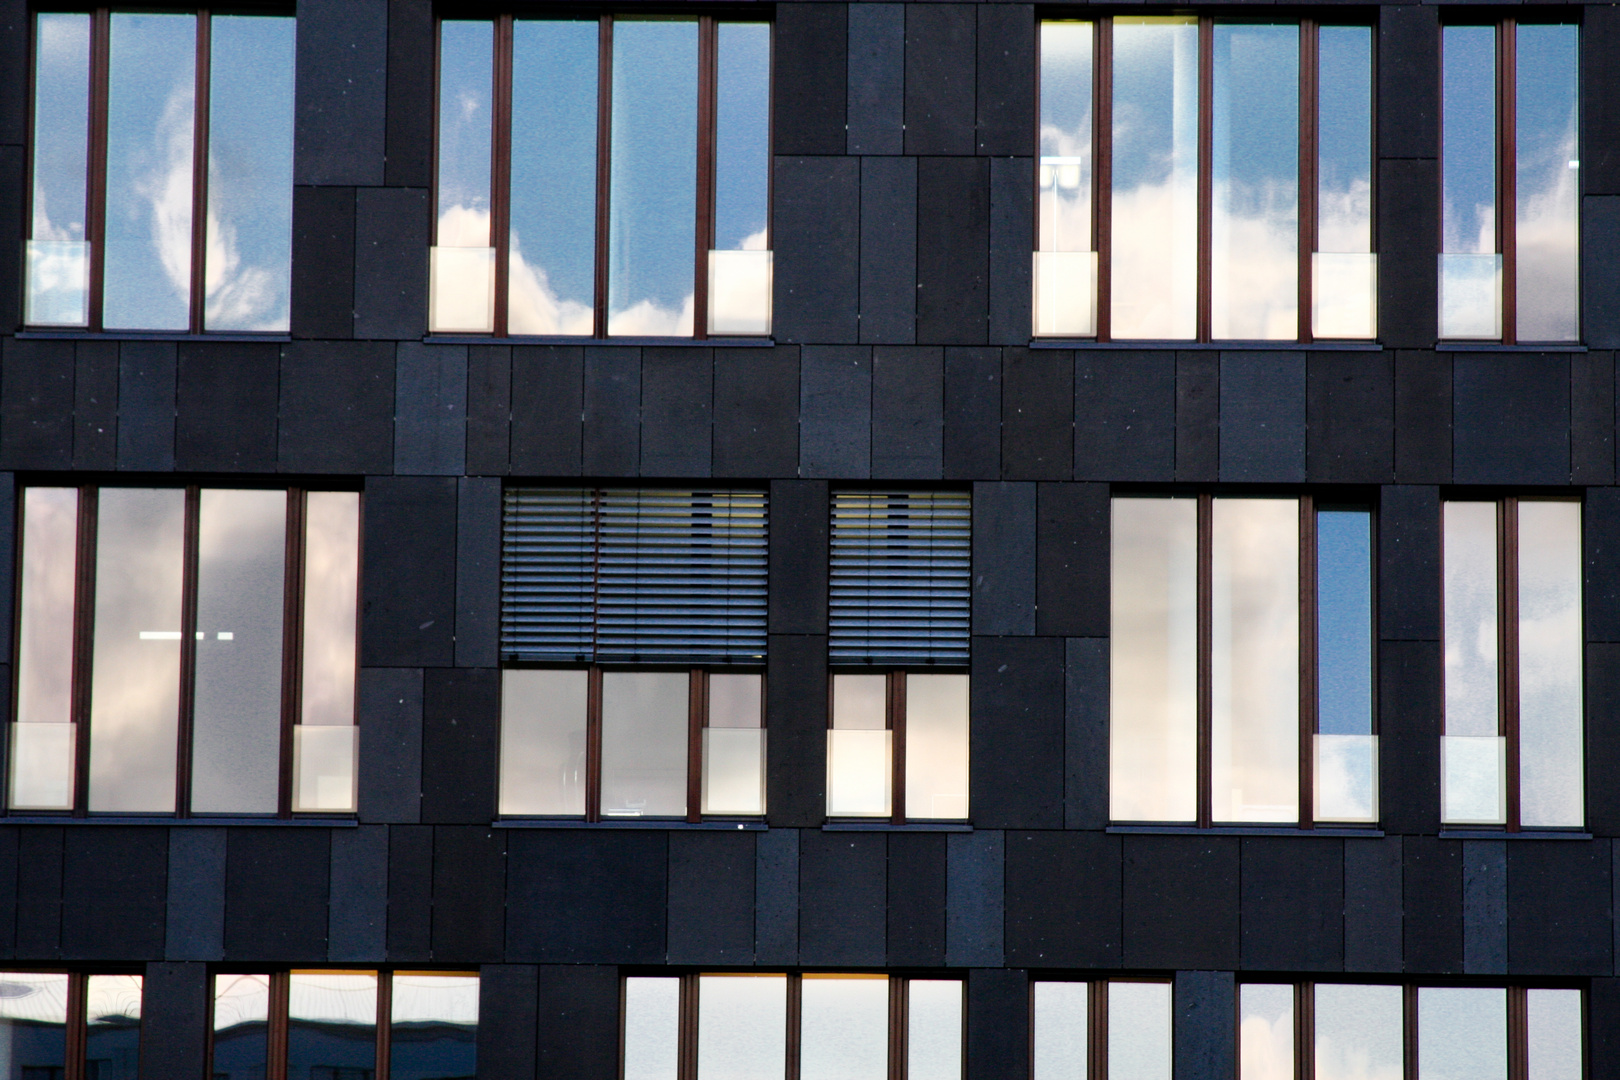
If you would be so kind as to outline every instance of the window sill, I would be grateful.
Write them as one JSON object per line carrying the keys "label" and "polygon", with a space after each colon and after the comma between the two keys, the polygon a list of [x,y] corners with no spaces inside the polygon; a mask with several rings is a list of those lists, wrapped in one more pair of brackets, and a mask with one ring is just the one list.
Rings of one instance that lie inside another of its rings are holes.
{"label": "window sill", "polygon": [[119,825],[149,825],[171,827],[306,827],[341,828],[357,827],[360,823],[356,817],[332,818],[302,817],[287,818],[212,816],[195,816],[183,818],[161,815],[133,815],[103,814],[84,817],[15,814],[0,817],[0,825]]}
{"label": "window sill", "polygon": [[198,334],[164,331],[119,331],[55,330],[35,329],[18,331],[15,336],[19,340],[125,341],[190,342],[227,342],[288,343],[294,340],[289,333],[212,332]]}
{"label": "window sill", "polygon": [[1234,352],[1272,351],[1310,352],[1331,351],[1372,352],[1383,351],[1383,346],[1375,341],[1332,341],[1310,342],[1286,341],[1237,341],[1201,342],[1182,340],[1137,340],[1098,342],[1090,339],[1069,339],[1043,338],[1030,340],[1029,348],[1086,351],[1155,351],[1159,350]]}
{"label": "window sill", "polygon": [[670,818],[616,819],[588,822],[581,818],[547,819],[515,819],[498,819],[490,824],[492,828],[516,829],[631,830],[719,831],[768,831],[768,825],[762,821],[721,820],[693,822]]}
{"label": "window sill", "polygon": [[974,827],[968,822],[908,822],[899,826],[887,821],[865,821],[841,820],[827,822],[820,828],[827,832],[937,832],[968,833],[974,831]]}
{"label": "window sill", "polygon": [[640,346],[715,348],[767,348],[776,346],[773,337],[716,337],[701,339],[686,337],[627,337],[593,338],[562,336],[508,336],[448,334],[429,334],[421,340],[428,344],[457,344],[506,346],[517,345],[618,346]]}
{"label": "window sill", "polygon": [[1593,834],[1582,831],[1544,830],[1525,830],[1510,832],[1504,829],[1490,829],[1446,828],[1442,827],[1437,835],[1442,839],[1467,840],[1526,840],[1589,841],[1594,839]]}
{"label": "window sill", "polygon": [[1491,352],[1514,353],[1584,353],[1589,351],[1585,345],[1573,342],[1555,343],[1506,344],[1487,342],[1443,341],[1436,344],[1435,351],[1445,353],[1476,353]]}
{"label": "window sill", "polygon": [[1236,825],[1223,825],[1204,828],[1190,825],[1112,824],[1104,830],[1110,834],[1141,835],[1236,836],[1276,836],[1350,838],[1382,838],[1385,834],[1381,828],[1349,826],[1320,826],[1309,829],[1302,829],[1296,826]]}

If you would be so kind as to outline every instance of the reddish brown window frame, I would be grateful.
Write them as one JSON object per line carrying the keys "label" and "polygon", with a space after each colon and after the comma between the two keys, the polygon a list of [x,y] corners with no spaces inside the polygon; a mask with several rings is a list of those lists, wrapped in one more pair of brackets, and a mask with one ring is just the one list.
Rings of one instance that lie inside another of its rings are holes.
{"label": "reddish brown window frame", "polygon": [[[908,674],[968,674],[966,669],[955,667],[922,668],[830,668],[827,680],[827,731],[833,730],[835,704],[835,678],[841,675],[882,675],[886,678],[885,709],[886,729],[892,733],[891,773],[891,813],[886,821],[893,826],[905,825],[910,819],[906,813],[906,683]],[[830,816],[830,820],[850,822],[877,822],[885,819],[861,817]],[[914,819],[920,822],[966,825],[970,819]]]}
{"label": "reddish brown window frame", "polygon": [[[1034,977],[1030,978],[1028,1005],[1030,1044],[1033,1051],[1035,1034],[1035,988],[1038,983],[1082,983],[1087,986],[1086,1005],[1086,1080],[1108,1080],[1108,987],[1113,984],[1130,983],[1148,983],[1173,986],[1173,979],[1145,976],[1123,976],[1095,978],[1054,978]],[[1034,1076],[1034,1061],[1032,1052],[1029,1075]],[[1174,1040],[1174,1012],[1170,1037]]]}

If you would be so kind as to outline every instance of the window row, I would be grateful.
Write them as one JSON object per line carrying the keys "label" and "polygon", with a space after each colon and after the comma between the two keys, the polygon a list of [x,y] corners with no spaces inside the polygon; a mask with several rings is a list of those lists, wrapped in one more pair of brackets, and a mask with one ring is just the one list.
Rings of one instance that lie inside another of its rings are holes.
{"label": "window row", "polygon": [[143,978],[138,974],[100,974],[0,971],[0,1073],[8,1080],[63,1080],[64,1076],[94,1080],[137,1080],[139,1073]]}

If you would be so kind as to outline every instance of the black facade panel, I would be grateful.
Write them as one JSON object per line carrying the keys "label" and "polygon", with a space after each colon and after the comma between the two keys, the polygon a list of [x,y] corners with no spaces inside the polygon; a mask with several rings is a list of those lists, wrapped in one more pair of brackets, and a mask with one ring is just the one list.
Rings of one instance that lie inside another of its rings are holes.
{"label": "black facade panel", "polygon": [[578,346],[518,346],[511,352],[511,468],[515,475],[551,478],[580,475],[582,464],[582,426],[584,374],[583,349]]}
{"label": "black facade panel", "polygon": [[1164,351],[1126,352],[1122,351],[1078,351],[1075,358],[1074,447],[1074,478],[1078,480],[1167,482],[1175,479],[1177,438],[1176,414],[1177,398],[1175,354]]}
{"label": "black facade panel", "polygon": [[1605,351],[1570,354],[1571,378],[1571,416],[1570,429],[1571,481],[1576,484],[1596,485],[1613,483],[1615,475],[1615,395],[1613,353]]}
{"label": "black facade panel", "polygon": [[641,350],[627,347],[598,347],[585,349],[583,373],[583,429],[582,462],[585,475],[628,478],[638,474],[640,460]]}
{"label": "black facade panel", "polygon": [[1432,487],[1386,486],[1381,491],[1378,525],[1378,573],[1380,637],[1387,639],[1436,640],[1440,637],[1440,602],[1441,508],[1438,490]]}
{"label": "black facade panel", "polygon": [[390,962],[428,961],[431,957],[433,866],[433,828],[425,826],[391,826],[388,831],[388,890],[386,948]]}
{"label": "black facade panel", "polygon": [[778,480],[771,483],[769,490],[770,533],[768,579],[768,623],[771,634],[824,634],[828,626],[829,548],[830,509],[828,484],[821,481]]}
{"label": "black facade panel", "polygon": [[798,3],[784,6],[774,17],[772,142],[775,153],[783,155],[827,155],[846,152],[846,95],[848,35],[847,5],[830,3]]}
{"label": "black facade panel", "polygon": [[[778,342],[850,343],[859,340],[860,262],[860,159],[838,157],[776,157],[773,166],[771,235],[774,246],[773,332]],[[816,4],[793,4],[782,9],[788,16],[833,6]],[[776,55],[783,55],[783,20],[777,19]]]}
{"label": "black facade panel", "polygon": [[[1620,348],[1620,282],[1612,270],[1620,256],[1620,197],[1589,195],[1580,200],[1581,237],[1581,275],[1580,288],[1583,336],[1589,346],[1600,348]],[[1606,153],[1599,149],[1595,154],[1601,159]],[[1593,183],[1589,171],[1585,178],[1588,184]],[[1606,156],[1620,157],[1611,149]],[[1594,6],[1593,11],[1607,10]]]}
{"label": "black facade panel", "polygon": [[419,58],[434,55],[436,47],[432,0],[389,0],[387,16],[387,62],[384,183],[389,186],[426,188],[432,183],[434,114],[437,95],[432,66],[419,62]]}
{"label": "black facade panel", "polygon": [[[10,213],[0,218],[0,241],[9,245],[13,252],[21,249],[25,226],[21,209],[25,203],[24,193],[27,188],[25,151],[20,145],[2,145],[0,149],[0,205],[12,208]],[[20,260],[12,259],[0,266],[0,327],[8,334],[21,323],[21,309],[23,269]],[[26,59],[18,68],[5,67],[6,78],[17,78],[13,72],[27,71]],[[15,48],[16,38],[26,42],[26,34],[14,34],[8,44]],[[9,101],[26,96],[0,93],[0,97]]]}
{"label": "black facade panel", "polygon": [[975,969],[968,972],[966,991],[966,1080],[1003,1080],[1008,1077],[1020,1077],[1028,1074],[1031,1056],[1029,1013],[1030,992],[1028,973],[1022,970]]}
{"label": "black facade panel", "polygon": [[1339,971],[1344,967],[1344,842],[1337,839],[1309,839],[1290,837],[1249,837],[1242,840],[1241,913],[1241,964],[1247,970]]}
{"label": "black facade panel", "polygon": [[1005,963],[1005,833],[999,830],[978,829],[970,833],[952,833],[947,836],[946,923],[946,963],[953,967],[997,967]]}
{"label": "black facade panel", "polygon": [[1568,484],[1570,477],[1570,377],[1568,354],[1458,355],[1453,364],[1454,410],[1453,479],[1458,483],[1493,484]]}
{"label": "black facade panel", "polygon": [[[342,473],[379,475],[392,472],[395,350],[391,343],[293,342],[282,348],[280,390],[279,467],[282,472]],[[122,446],[124,421],[121,416],[120,441]]]}
{"label": "black facade panel", "polygon": [[1172,1042],[1173,1048],[1173,1075],[1198,1077],[1202,1080],[1235,1080],[1237,1042],[1231,1035],[1238,1027],[1237,1006],[1238,1002],[1234,974],[1228,971],[1182,970],[1175,973],[1173,992]]}
{"label": "black facade panel", "polygon": [[1240,963],[1240,839],[1231,837],[1129,835],[1123,838],[1123,964],[1133,968],[1236,969]]}
{"label": "black facade panel", "polygon": [[23,962],[38,962],[58,959],[61,954],[62,895],[64,881],[64,828],[53,826],[20,828],[17,847],[16,957]]}
{"label": "black facade panel", "polygon": [[1110,623],[1110,501],[1108,485],[1097,483],[1043,483],[1038,485],[1037,553],[1038,576],[1036,634],[1081,637],[1107,637]]}
{"label": "black facade panel", "polygon": [[500,961],[505,949],[505,861],[508,830],[498,830],[483,826],[439,826],[433,829],[433,907],[431,939],[434,960],[459,963]]}
{"label": "black facade panel", "polygon": [[971,692],[971,815],[977,828],[1008,829],[1062,828],[1064,812],[1064,684],[1062,639],[1052,638],[974,638]]}
{"label": "black facade panel", "polygon": [[1314,352],[1308,355],[1307,476],[1310,480],[1357,483],[1389,483],[1394,480],[1395,448],[1394,422],[1395,404],[1395,369],[1393,353]]}
{"label": "black facade panel", "polygon": [[7,336],[0,351],[0,443],[0,466],[9,469],[67,469],[72,465],[74,437],[74,343],[67,341],[18,340]]}
{"label": "black facade panel", "polygon": [[1219,360],[1215,353],[1181,352],[1176,354],[1175,481],[1185,483],[1210,483],[1218,478],[1220,444]]}
{"label": "black facade panel", "polygon": [[356,193],[354,337],[361,338],[419,338],[427,326],[428,250],[431,236],[429,194],[426,188],[360,188]]}
{"label": "black facade panel", "polygon": [[[1382,160],[1378,162],[1375,217],[1379,224],[1378,304],[1380,337],[1384,345],[1394,348],[1425,348],[1433,346],[1438,332],[1438,266],[1436,238],[1440,233],[1439,164],[1432,157],[1414,160]],[[1425,23],[1425,33],[1433,34],[1435,9],[1428,5],[1387,8],[1387,12],[1411,12],[1403,18]],[[1401,110],[1383,110],[1381,115],[1405,112],[1404,102]],[[1387,71],[1380,69],[1380,84],[1390,77]],[[1434,83],[1433,67],[1426,82]],[[1420,97],[1424,80],[1418,80]]]}
{"label": "black facade panel", "polygon": [[119,470],[168,471],[175,468],[177,348],[174,343],[154,341],[127,341],[120,344],[119,413],[117,462]]}
{"label": "black facade panel", "polygon": [[1462,973],[1463,967],[1462,843],[1428,836],[1407,836],[1403,843],[1403,892],[1404,966],[1408,973],[1429,975]]}
{"label": "black facade panel", "polygon": [[1381,158],[1437,159],[1440,152],[1440,27],[1436,8],[1392,5],[1381,10],[1377,28],[1377,100],[1400,103],[1399,108],[1383,108],[1378,113],[1377,152]]}
{"label": "black facade panel", "polygon": [[806,346],[801,353],[800,380],[800,475],[807,477],[835,477],[864,479],[870,476],[872,420],[871,411],[871,350],[866,347],[836,347]]}
{"label": "black facade panel", "polygon": [[1508,879],[1506,841],[1499,839],[1466,840],[1461,844],[1463,868],[1463,969],[1466,974],[1499,975],[1508,971],[1508,935],[1507,931]]}
{"label": "black facade panel", "polygon": [[16,955],[16,933],[18,925],[19,891],[19,829],[15,827],[0,827],[0,958],[9,959]]}
{"label": "black facade panel", "polygon": [[[75,363],[72,468],[85,470],[110,471],[116,467],[119,360],[119,344],[112,341],[80,341],[75,343]],[[0,434],[4,428],[4,419],[0,416]]]}
{"label": "black facade panel", "polygon": [[912,834],[894,833],[888,836],[887,865],[887,964],[894,967],[941,967],[946,961],[946,915],[947,835],[939,833]]}
{"label": "black facade panel", "polygon": [[686,347],[649,347],[643,350],[641,389],[641,476],[706,478],[710,473],[712,457],[713,350]]}
{"label": "black facade panel", "polygon": [[510,472],[510,446],[513,423],[513,349],[507,346],[470,346],[468,352],[469,381],[466,461],[469,474],[501,476]]}
{"label": "black facade panel", "polygon": [[1034,635],[1036,619],[1037,485],[1033,483],[993,482],[973,485],[972,565],[972,629],[979,636]]}
{"label": "black facade panel", "polygon": [[1586,1026],[1589,1041],[1588,1066],[1592,1077],[1610,1078],[1620,1074],[1620,979],[1604,979],[1591,980],[1586,1002],[1587,1013]]}
{"label": "black facade panel", "polygon": [[975,146],[975,109],[976,33],[974,4],[907,4],[906,8],[905,117],[905,153],[909,155],[973,155]]}
{"label": "black facade panel", "polygon": [[422,773],[423,674],[420,668],[360,668],[358,675],[358,713],[363,747],[358,766],[358,803],[361,822],[412,824],[420,822]]}
{"label": "black facade panel", "polygon": [[[514,830],[508,841],[507,896],[507,959],[525,962],[655,964],[665,959],[668,855],[666,833],[634,830],[542,830]],[[545,977],[542,973],[542,1047],[545,1042]]]}
{"label": "black facade panel", "polygon": [[1606,975],[1612,970],[1614,926],[1611,916],[1611,844],[1600,840],[1588,842],[1528,842],[1507,844],[1507,904],[1508,970],[1517,975]]}
{"label": "black facade panel", "polygon": [[995,156],[1028,156],[1034,153],[1033,127],[1028,120],[1035,114],[1036,56],[1034,7],[1020,4],[978,5],[977,36],[977,152]]}
{"label": "black facade panel", "polygon": [[417,342],[400,342],[396,354],[396,403],[393,468],[397,475],[463,475],[466,471],[466,403],[468,382],[467,347],[463,345],[428,345]]}
{"label": "black facade panel", "polygon": [[274,344],[190,342],[178,345],[177,398],[174,456],[177,469],[192,472],[275,472],[277,460],[277,392],[281,350]]}
{"label": "black facade panel", "polygon": [[163,959],[177,961],[207,961],[223,959],[224,942],[225,885],[227,870],[227,830],[223,828],[186,827],[167,829],[167,895],[163,913],[166,923],[163,938]]}
{"label": "black facade panel", "polygon": [[484,964],[479,971],[479,1020],[477,1038],[477,1075],[480,1080],[504,1080],[535,1077],[538,1024],[538,967],[534,965],[502,964]]}
{"label": "black facade panel", "polygon": [[1066,730],[1065,827],[1072,829],[1102,829],[1109,819],[1109,700],[1110,658],[1109,641],[1104,638],[1069,638],[1065,644],[1065,724]]}
{"label": "black facade panel", "polygon": [[875,966],[884,964],[886,921],[886,837],[880,833],[809,831],[801,832],[799,893],[800,897],[799,958],[807,966]]}
{"label": "black facade panel", "polygon": [[714,419],[712,472],[715,477],[775,479],[795,477],[798,467],[799,350],[789,345],[771,349],[719,350],[714,361]]}
{"label": "black facade panel", "polygon": [[798,961],[798,895],[800,830],[774,827],[756,837],[755,898],[755,962],[761,965],[795,965]]}
{"label": "black facade panel", "polygon": [[942,471],[942,451],[944,395],[943,350],[939,348],[879,346],[873,349],[872,368],[871,472],[873,480],[939,479]]}
{"label": "black facade panel", "polygon": [[293,197],[293,232],[290,319],[291,333],[298,338],[348,338],[353,336],[355,267],[355,190],[348,187],[295,187]]}
{"label": "black facade panel", "polygon": [[1122,964],[1122,838],[1097,832],[1049,832],[1008,833],[1006,839],[1006,959],[1009,964],[1030,969],[1115,968]]}
{"label": "black facade panel", "polygon": [[1403,351],[1396,354],[1395,373],[1395,480],[1403,484],[1448,484],[1452,478],[1452,419],[1453,375],[1451,355],[1424,351]]}
{"label": "black facade panel", "polygon": [[1002,388],[1002,478],[1009,480],[1068,480],[1073,473],[1074,431],[1074,358],[1069,352],[1011,348],[1004,350]]}
{"label": "black facade panel", "polygon": [[999,348],[957,348],[945,349],[945,376],[943,449],[942,456],[943,476],[948,479],[990,480],[1000,476],[1001,357]]}
{"label": "black facade panel", "polygon": [[1381,817],[1386,831],[1403,834],[1437,832],[1440,814],[1440,770],[1439,751],[1442,728],[1442,659],[1439,641],[1383,641],[1379,647],[1379,757]]}
{"label": "black facade panel", "polygon": [[1585,645],[1585,785],[1586,827],[1595,834],[1603,836],[1620,835],[1620,793],[1611,779],[1620,769],[1620,644],[1590,642]]}
{"label": "black facade panel", "polygon": [[1345,839],[1344,844],[1344,969],[1348,972],[1395,972],[1401,970],[1403,951],[1402,886],[1402,840],[1399,836],[1373,839]]}
{"label": "black facade panel", "polygon": [[[863,343],[909,344],[916,339],[917,227],[917,159],[908,157],[869,157],[860,159],[859,340]],[[902,4],[857,4],[852,12],[902,10]]]}
{"label": "black facade panel", "polygon": [[[386,887],[379,888],[379,883],[387,883],[389,874],[389,829],[381,825],[367,825],[356,828],[332,830],[331,838],[330,889],[328,907],[328,960],[332,962],[381,963],[387,955],[388,895]],[[188,831],[175,829],[176,834]]]}
{"label": "black facade panel", "polygon": [[1304,353],[1268,352],[1224,352],[1220,354],[1219,420],[1219,472],[1222,482],[1302,483],[1306,474],[1306,359]]}
{"label": "black facade panel", "polygon": [[362,564],[361,663],[366,666],[401,666],[450,665],[454,660],[456,483],[452,478],[372,477],[365,491]]}
{"label": "black facade panel", "polygon": [[859,3],[848,8],[848,45],[846,153],[896,155],[902,153],[904,136],[905,6],[897,3]]}
{"label": "black facade panel", "polygon": [[495,816],[498,767],[501,673],[495,668],[429,669],[424,672],[422,822],[434,824],[487,824]]}
{"label": "black facade panel", "polygon": [[[990,166],[987,160],[956,157],[937,157],[918,160],[917,341],[924,344],[975,345],[987,342],[990,236]],[[951,22],[962,18],[971,29],[973,14],[970,5],[937,5],[909,4],[908,24],[917,18],[917,11],[948,10]],[[971,127],[965,134],[971,140]]]}
{"label": "black facade panel", "polygon": [[714,965],[746,965],[754,962],[757,833],[748,831],[726,832],[705,831],[669,833],[669,894],[668,961],[673,964]]}
{"label": "black facade panel", "polygon": [[500,616],[502,493],[498,479],[466,477],[458,479],[457,509],[458,513],[455,658],[458,667],[497,667]]}
{"label": "black facade panel", "polygon": [[537,1001],[538,1020],[536,1057],[539,1076],[587,1080],[620,1080],[619,1064],[621,983],[616,968],[601,966],[543,966],[539,969]]}
{"label": "black facade panel", "polygon": [[1620,195],[1620,75],[1610,60],[1620,53],[1620,11],[1606,5],[1593,5],[1582,10],[1581,41],[1581,169],[1582,193],[1588,195]]}
{"label": "black facade panel", "polygon": [[294,181],[299,184],[334,185],[378,185],[384,181],[389,0],[301,0],[298,11]]}
{"label": "black facade panel", "polygon": [[143,973],[139,1076],[144,1080],[168,1080],[172,1078],[200,1076],[204,1072],[209,1011],[212,983],[207,965],[202,963],[148,963]]}
{"label": "black facade panel", "polygon": [[30,35],[28,4],[23,0],[5,0],[0,5],[0,57],[0,104],[0,144],[21,145],[26,142],[29,119],[27,88]]}
{"label": "black facade panel", "polygon": [[[994,158],[990,160],[990,208],[991,212],[989,286],[988,342],[1009,345],[1021,345],[1029,341],[1033,318],[1033,272],[1029,240],[1035,229],[1035,163],[1032,157]],[[999,10],[981,6],[981,11]]]}
{"label": "black facade panel", "polygon": [[330,849],[328,833],[317,828],[241,828],[230,830],[227,841],[225,952],[228,962],[323,962],[327,954],[327,914],[325,901],[329,887]]}
{"label": "black facade panel", "polygon": [[138,827],[64,830],[61,951],[64,959],[155,960],[164,959],[168,840],[166,829]]}

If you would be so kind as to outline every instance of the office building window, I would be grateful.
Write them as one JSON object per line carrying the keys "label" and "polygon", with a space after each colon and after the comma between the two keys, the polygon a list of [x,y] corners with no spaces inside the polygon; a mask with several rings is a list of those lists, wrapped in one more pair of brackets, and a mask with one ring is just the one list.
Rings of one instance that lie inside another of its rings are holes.
{"label": "office building window", "polygon": [[1053,20],[1040,23],[1038,232],[1034,262],[1034,334],[1041,336],[1127,340],[1302,340],[1377,336],[1377,256],[1372,218],[1372,28],[1301,20],[1120,15],[1088,21]]}
{"label": "office building window", "polygon": [[697,1077],[799,1078],[803,1080],[906,1080],[962,1080],[964,1051],[963,1030],[964,997],[962,980],[863,974],[707,974],[625,978],[621,1075],[628,1080],[648,1080],[688,1074],[678,1063],[693,1061]]}
{"label": "office building window", "polygon": [[829,657],[832,665],[827,756],[827,814],[832,817],[886,818],[898,824],[908,820],[963,820],[969,816],[969,616],[971,557],[971,502],[968,493],[947,491],[880,492],[851,490],[832,493]]}
{"label": "office building window", "polygon": [[1491,501],[1454,500],[1443,503],[1445,725],[1441,748],[1443,821],[1449,824],[1541,828],[1573,828],[1583,825],[1583,644],[1581,506],[1576,500],[1509,498]]}
{"label": "office building window", "polygon": [[1579,29],[1573,24],[1523,23],[1509,17],[1495,23],[1444,26],[1442,36],[1442,253],[1439,258],[1440,338],[1517,342],[1566,342],[1579,340],[1579,168],[1578,121]]}
{"label": "office building window", "polygon": [[286,332],[289,326],[295,22],[290,16],[126,12],[99,8],[88,12],[46,11],[35,14],[29,229],[26,251],[25,322],[31,326],[98,330]]}
{"label": "office building window", "polygon": [[215,975],[211,1012],[208,1074],[218,1080],[349,1080],[431,1080],[470,1078],[476,1074],[476,1042],[479,1014],[479,976],[475,973],[431,971],[294,971],[287,972]]}
{"label": "office building window", "polygon": [[434,332],[550,336],[705,337],[770,334],[772,261],[769,238],[770,23],[708,17],[603,17],[593,19],[442,20],[439,37],[438,167],[431,272],[430,327]]}
{"label": "office building window", "polygon": [[355,713],[360,501],[358,492],[273,489],[27,487],[22,492],[21,567],[15,722],[11,725],[9,806],[15,811],[275,815],[355,811],[357,734]]}
{"label": "office building window", "polygon": [[1040,981],[1032,983],[1033,1080],[1172,1080],[1172,984],[1162,980],[1114,980],[1110,981]]}
{"label": "office building window", "polygon": [[107,1080],[138,1080],[142,1007],[142,977],[137,974],[97,974],[0,971],[0,1055],[8,1080],[59,1080],[68,1076]]}
{"label": "office building window", "polygon": [[1110,816],[1117,821],[1239,823],[1369,823],[1377,821],[1378,749],[1373,681],[1371,510],[1365,506],[1318,504],[1312,497],[1116,497],[1112,504]]}
{"label": "office building window", "polygon": [[503,673],[500,814],[507,816],[581,816],[588,820],[634,817],[758,816],[764,813],[765,714],[764,691],[767,507],[763,491],[729,490],[510,488],[505,497],[501,642]]}

